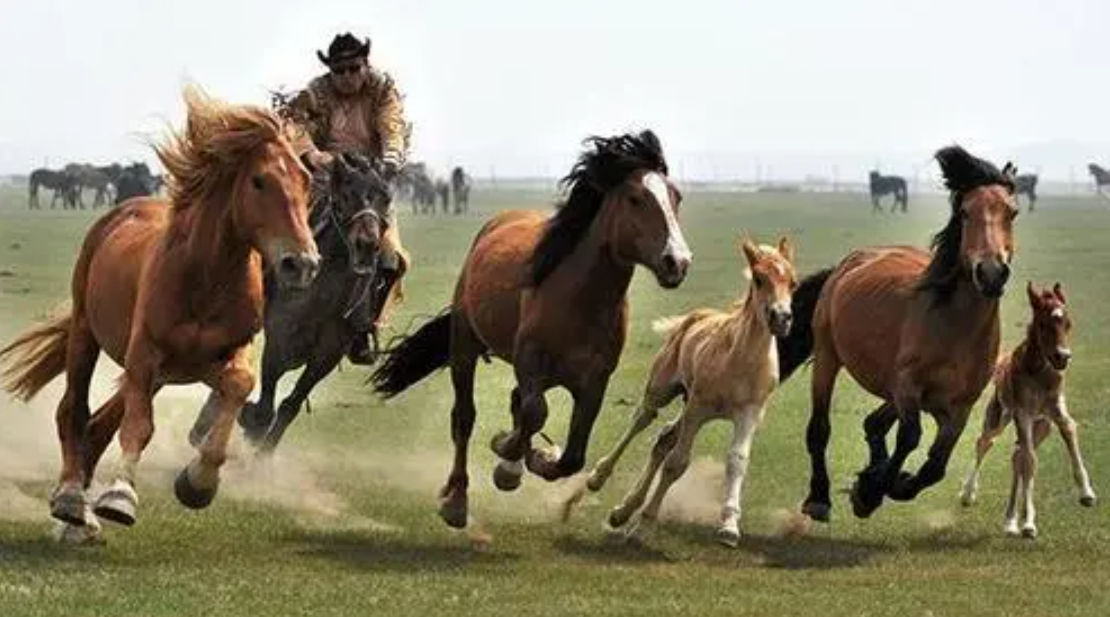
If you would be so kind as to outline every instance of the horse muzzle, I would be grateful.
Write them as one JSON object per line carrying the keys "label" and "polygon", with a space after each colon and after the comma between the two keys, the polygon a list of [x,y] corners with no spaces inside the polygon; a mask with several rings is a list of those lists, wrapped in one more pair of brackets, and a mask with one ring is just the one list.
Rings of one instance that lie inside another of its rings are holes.
{"label": "horse muzzle", "polygon": [[978,261],[973,267],[972,278],[977,289],[985,296],[992,299],[996,299],[1002,297],[1011,272],[1010,265],[998,259]]}
{"label": "horse muzzle", "polygon": [[1067,369],[1070,363],[1072,357],[1072,353],[1070,349],[1066,347],[1058,347],[1049,355],[1048,359],[1054,370],[1059,371],[1063,371]]}
{"label": "horse muzzle", "polygon": [[791,310],[788,308],[784,309],[780,308],[772,308],[768,310],[767,320],[768,326],[773,336],[777,338],[783,338],[789,335],[792,327],[793,318]]}
{"label": "horse muzzle", "polygon": [[692,260],[687,256],[677,256],[670,253],[666,253],[661,258],[658,265],[654,270],[658,283],[662,287],[668,289],[673,289],[678,287],[684,280],[686,276]]}
{"label": "horse muzzle", "polygon": [[298,251],[296,252],[285,252],[276,260],[275,271],[276,277],[280,285],[285,288],[298,289],[305,289],[311,285],[320,270],[320,257],[316,252]]}

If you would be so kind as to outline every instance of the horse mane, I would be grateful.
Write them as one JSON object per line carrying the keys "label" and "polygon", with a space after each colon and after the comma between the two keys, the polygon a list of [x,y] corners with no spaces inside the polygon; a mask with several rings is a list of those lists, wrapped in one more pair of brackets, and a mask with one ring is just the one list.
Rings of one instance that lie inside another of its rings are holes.
{"label": "horse mane", "polygon": [[995,185],[1005,186],[1012,193],[1015,189],[1012,165],[1008,163],[1002,171],[993,164],[972,155],[957,144],[937,151],[935,157],[941,167],[946,187],[950,192],[951,214],[946,226],[933,237],[931,244],[933,256],[922,277],[917,288],[933,293],[939,304],[947,301],[955,290],[960,266],[960,249],[962,241],[962,217],[960,208],[966,193],[981,187]]}
{"label": "horse mane", "polygon": [[567,196],[556,205],[557,212],[546,224],[544,232],[535,249],[532,261],[532,284],[538,286],[571,254],[587,231],[600,210],[607,193],[625,181],[634,172],[645,169],[667,174],[668,168],[660,141],[652,131],[645,130],[637,134],[630,133],[611,137],[590,136],[582,143],[586,147],[569,173],[560,182],[560,191]]}
{"label": "horse mane", "polygon": [[291,129],[275,113],[261,107],[242,105],[231,105],[212,98],[196,87],[187,87],[182,94],[187,108],[187,122],[184,130],[174,132],[162,143],[154,145],[154,149],[166,172],[168,191],[174,209],[180,211],[207,200],[219,191],[230,188],[245,158],[250,152],[267,143],[291,140]]}

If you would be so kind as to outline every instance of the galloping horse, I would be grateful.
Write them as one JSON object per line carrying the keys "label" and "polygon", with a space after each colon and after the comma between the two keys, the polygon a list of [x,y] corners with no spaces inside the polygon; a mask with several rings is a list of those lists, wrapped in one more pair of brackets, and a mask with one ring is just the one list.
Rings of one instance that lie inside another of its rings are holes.
{"label": "galloping horse", "polygon": [[[843,367],[869,392],[885,401],[863,423],[872,459],[850,491],[854,514],[865,518],[881,505],[884,496],[907,502],[944,476],[948,459],[965,426],[970,410],[990,380],[1000,341],[999,302],[1009,276],[1013,249],[1012,223],[1018,212],[1013,198],[1015,169],[1009,164],[1002,170],[954,145],[935,153],[951,195],[951,215],[945,228],[934,237],[932,254],[913,247],[878,247],[856,250],[835,267],[806,278],[793,296],[794,327],[789,337],[779,340],[780,367],[783,381],[812,354],[812,413],[806,434],[812,469],[810,491],[802,510],[813,519],[827,521],[831,508],[825,453],[830,434],[830,403],[837,375]],[[939,427],[927,459],[916,475],[901,471],[905,460],[921,440],[921,411],[932,413]],[[897,420],[899,426],[895,451],[889,456],[885,437]]]}
{"label": "galloping horse", "polygon": [[[373,375],[376,391],[393,397],[445,365],[450,366],[455,398],[452,413],[452,435],[455,445],[455,463],[441,495],[440,515],[451,527],[464,527],[467,521],[467,451],[476,413],[473,397],[474,376],[477,360],[491,353],[513,365],[517,382],[510,398],[514,429],[496,436],[491,447],[502,460],[494,471],[494,482],[503,491],[519,487],[525,458],[529,470],[549,481],[574,475],[584,466],[589,438],[611,374],[617,365],[627,335],[628,309],[627,293],[637,263],[652,271],[661,287],[675,288],[683,281],[692,258],[677,220],[680,195],[669,179],[660,141],[651,131],[608,138],[592,137],[562,185],[570,193],[552,218],[538,212],[507,211],[493,218],[479,232],[464,263],[450,308],[398,345]],[[544,392],[559,386],[570,391],[575,404],[565,453],[532,448],[532,437],[544,427],[548,411]]]}
{"label": "galloping horse", "polygon": [[667,490],[686,472],[696,437],[703,426],[711,420],[724,419],[733,423],[733,440],[728,453],[726,492],[717,535],[722,543],[735,547],[740,538],[741,495],[754,435],[763,418],[766,401],[779,383],[776,338],[787,335],[792,325],[791,295],[796,283],[793,265],[793,248],[785,237],[776,246],[758,246],[746,239],[740,246],[753,280],[746,296],[727,312],[702,308],[686,315],[658,321],[654,328],[668,337],[654,359],[643,397],[631,424],[611,454],[600,460],[590,475],[586,486],[592,491],[601,490],[629,443],[653,422],[662,408],[681,395],[685,402],[681,415],[661,430],[639,481],[608,517],[613,528],[624,526],[644,503],[658,474],[660,478],[649,503],[627,530],[630,535],[654,523]]}
{"label": "galloping horse", "polygon": [[[982,432],[976,444],[976,461],[963,486],[960,501],[966,506],[972,505],[977,497],[979,471],[985,456],[997,438],[1012,420],[1015,426],[1017,441],[1012,460],[1011,490],[1006,510],[1004,529],[1007,534],[1035,538],[1037,533],[1033,495],[1037,464],[1037,448],[1050,433],[1052,423],[1057,426],[1066,445],[1081,506],[1095,506],[1096,498],[1079,448],[1076,423],[1068,412],[1065,394],[1065,372],[1071,358],[1069,339],[1072,323],[1067,311],[1065,296],[1059,282],[1050,290],[1036,291],[1029,282],[1027,294],[1033,315],[1024,340],[998,363],[994,379],[995,390],[986,410]],[[1019,497],[1024,520],[1020,528],[1018,521]]]}
{"label": "galloping horse", "polygon": [[[105,448],[119,429],[122,454],[114,481],[95,503],[96,515],[128,526],[136,521],[138,500],[134,485],[136,468],[154,430],[152,398],[163,385],[203,382],[213,390],[205,405],[216,410],[216,422],[193,461],[176,477],[175,492],[179,501],[190,508],[206,507],[214,498],[235,418],[255,383],[246,348],[262,324],[264,262],[283,285],[306,287],[319,267],[319,257],[307,222],[309,177],[294,153],[282,121],[262,108],[224,105],[191,88],[184,91],[189,120],[184,131],[155,149],[171,178],[169,203],[151,198],[133,199],[99,219],[87,234],[73,274],[71,311],[27,333],[0,352],[5,389],[27,400],[64,370],[68,383],[56,415],[63,460],[59,483],[51,498],[51,515],[73,526],[100,529],[86,502],[86,491]],[[126,369],[117,391],[90,419],[88,401],[90,381],[101,349]]]}
{"label": "galloping horse", "polygon": [[894,198],[891,208],[891,212],[895,212],[900,205],[903,213],[907,212],[908,200],[907,184],[904,178],[897,176],[884,176],[874,170],[869,173],[869,189],[873,207],[873,213],[881,213],[880,198],[887,194],[893,194]]}
{"label": "galloping horse", "polygon": [[[330,165],[314,174],[311,219],[316,243],[322,255],[322,267],[308,291],[291,293],[281,289],[271,280],[266,280],[265,345],[262,360],[262,387],[259,401],[245,406],[239,418],[248,438],[266,452],[276,448],[287,427],[296,417],[314,387],[338,365],[355,335],[349,315],[363,303],[375,301],[371,294],[383,292],[374,288],[379,244],[384,228],[383,216],[390,200],[388,184],[367,159],[359,155],[346,154],[335,157]],[[283,373],[305,366],[293,390],[279,405],[275,418],[274,403],[276,387]],[[209,419],[199,419],[194,436],[206,433]]]}

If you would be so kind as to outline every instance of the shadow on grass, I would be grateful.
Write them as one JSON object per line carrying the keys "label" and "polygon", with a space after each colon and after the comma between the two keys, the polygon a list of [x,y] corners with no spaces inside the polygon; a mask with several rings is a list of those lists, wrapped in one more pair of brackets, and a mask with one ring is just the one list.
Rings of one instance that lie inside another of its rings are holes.
{"label": "shadow on grass", "polygon": [[282,541],[295,547],[295,552],[300,556],[338,562],[354,568],[372,571],[389,571],[404,572],[419,571],[454,572],[463,573],[467,567],[478,565],[503,564],[519,561],[520,555],[509,552],[500,552],[492,548],[480,549],[459,542],[444,543],[442,539],[425,541],[399,536],[386,536],[353,532],[298,532],[284,537]]}
{"label": "shadow on grass", "polygon": [[665,563],[673,561],[667,554],[644,543],[604,536],[600,540],[584,538],[571,534],[558,536],[553,545],[555,550],[563,554],[603,564],[621,563],[630,564]]}

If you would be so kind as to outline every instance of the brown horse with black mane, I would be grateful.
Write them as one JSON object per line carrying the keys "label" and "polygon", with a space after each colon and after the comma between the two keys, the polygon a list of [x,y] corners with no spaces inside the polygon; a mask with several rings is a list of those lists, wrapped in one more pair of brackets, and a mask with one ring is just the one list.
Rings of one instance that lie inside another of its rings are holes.
{"label": "brown horse with black mane", "polygon": [[[806,436],[812,465],[810,491],[802,510],[814,520],[828,521],[831,508],[825,453],[830,434],[829,409],[836,378],[843,367],[869,392],[885,401],[863,423],[872,458],[850,491],[854,514],[865,518],[880,506],[884,497],[907,502],[944,476],[949,457],[965,426],[970,410],[991,378],[1000,343],[999,301],[1009,276],[1013,249],[1012,223],[1018,212],[1013,194],[1015,169],[1009,164],[1002,170],[954,145],[935,153],[951,194],[951,216],[945,228],[934,237],[932,253],[911,247],[876,247],[854,251],[837,266],[806,278],[792,297],[795,326],[789,337],[778,342],[783,381],[812,354],[812,413]],[[902,470],[905,460],[920,442],[922,410],[934,416],[939,429],[926,461],[915,475]],[[885,437],[897,420],[899,426],[895,451],[889,456]]]}
{"label": "brown horse with black mane", "polygon": [[[292,151],[287,129],[280,119],[262,108],[224,105],[190,89],[185,94],[189,120],[185,131],[155,150],[170,176],[170,203],[150,198],[132,199],[98,220],[88,232],[74,270],[71,310],[30,332],[0,351],[5,389],[27,400],[64,370],[68,386],[56,414],[64,464],[51,501],[51,515],[71,525],[74,537],[90,538],[100,527],[88,507],[85,493],[105,448],[119,429],[122,454],[115,481],[96,501],[95,515],[127,525],[135,523],[138,498],[134,486],[136,466],[153,433],[152,398],[163,385],[203,382],[213,390],[205,406],[218,409],[212,430],[198,448],[200,454],[178,476],[174,489],[180,502],[195,509],[209,505],[215,494],[235,418],[255,383],[246,348],[263,323],[263,262],[274,268],[277,281],[293,287],[307,287],[318,269],[319,257],[307,222],[309,175]],[[90,419],[88,401],[90,383],[101,349],[125,369],[118,391]]]}
{"label": "brown horse with black mane", "polygon": [[[467,523],[467,451],[476,413],[473,398],[474,374],[478,359],[490,353],[514,365],[516,380],[511,399],[514,429],[496,436],[491,447],[501,459],[493,478],[500,490],[515,490],[521,482],[524,459],[530,471],[550,481],[569,476],[583,469],[589,439],[609,379],[617,364],[626,339],[628,320],[627,292],[637,263],[651,270],[662,287],[675,288],[683,281],[692,258],[677,220],[680,195],[669,179],[660,142],[651,131],[608,138],[593,137],[563,184],[570,193],[552,218],[540,212],[506,212],[489,221],[479,233],[464,264],[450,308],[394,348],[373,376],[376,391],[393,397],[445,365],[450,365],[455,398],[452,414],[452,434],[456,449],[455,463],[442,493],[440,514],[449,525],[462,528]],[[555,387],[565,387],[573,396],[574,408],[565,453],[532,448],[532,437],[544,427],[548,411],[544,392]]]}

